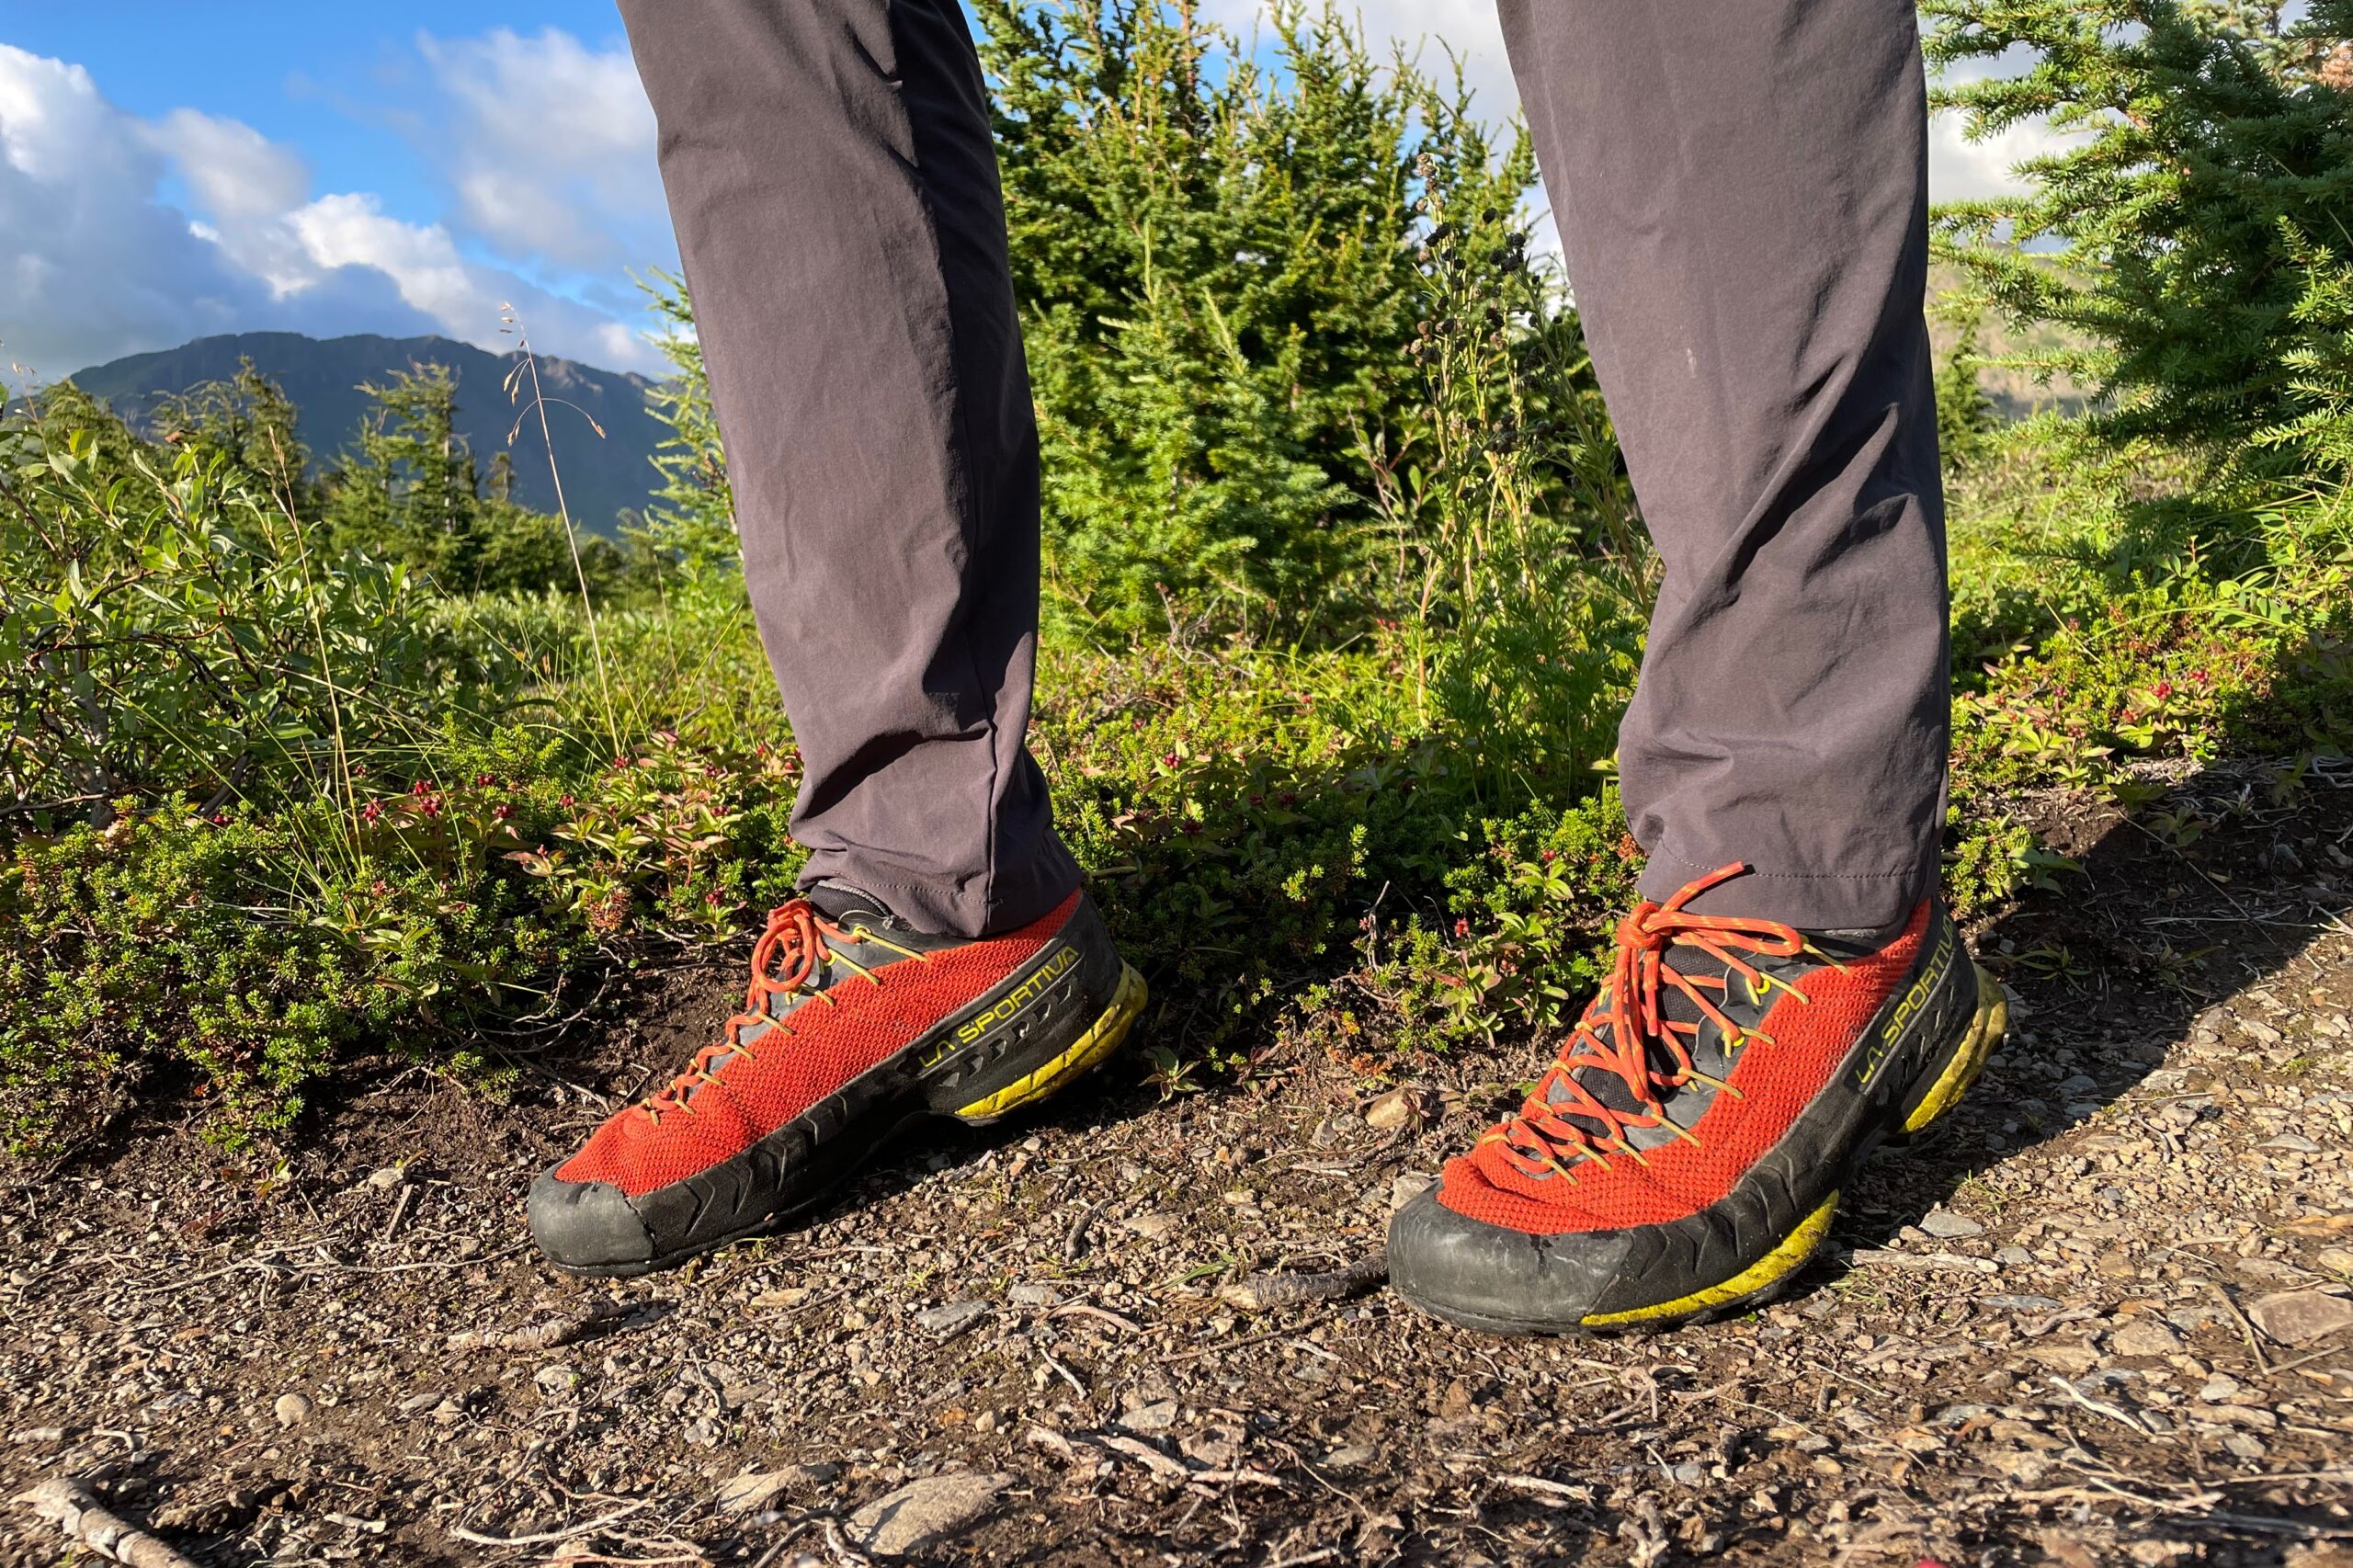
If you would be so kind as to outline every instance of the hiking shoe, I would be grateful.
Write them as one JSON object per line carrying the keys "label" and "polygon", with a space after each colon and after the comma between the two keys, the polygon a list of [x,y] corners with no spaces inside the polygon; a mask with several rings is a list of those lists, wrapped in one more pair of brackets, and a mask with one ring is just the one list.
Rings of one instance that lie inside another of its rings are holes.
{"label": "hiking shoe", "polygon": [[1692,899],[1746,869],[1734,864],[1698,880],[1664,903],[1643,903],[1620,925],[1612,974],[1522,1108],[1445,1166],[1440,1182],[1392,1216],[1388,1252],[1391,1283],[1412,1305],[1450,1323],[1502,1334],[1584,1333],[1665,1325],[1742,1311],[1786,1289],[1825,1236],[1845,1186],[1882,1138],[1915,1133],[1949,1109],[1977,1075],[2006,1025],[2000,986],[1972,964],[1941,901],[1926,899],[1900,926],[1877,933],[1806,932],[1774,922],[1688,913]]}
{"label": "hiking shoe", "polygon": [[1046,916],[1017,931],[978,940],[918,934],[894,920],[877,900],[826,883],[773,911],[755,950],[745,1009],[664,1089],[612,1116],[572,1158],[535,1180],[527,1204],[532,1235],[551,1262],[574,1273],[605,1276],[646,1274],[773,1227],[810,1206],[903,1126],[937,1116],[980,1125],[1056,1091],[1114,1050],[1145,1003],[1142,977],[1120,960],[1092,900],[1076,892]]}

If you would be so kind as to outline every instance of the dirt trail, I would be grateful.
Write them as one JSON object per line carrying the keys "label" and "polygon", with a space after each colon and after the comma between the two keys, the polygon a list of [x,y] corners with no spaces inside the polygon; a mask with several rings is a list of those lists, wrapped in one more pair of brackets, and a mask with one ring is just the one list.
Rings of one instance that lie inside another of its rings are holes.
{"label": "dirt trail", "polygon": [[[1392,1200],[1486,1119],[1541,1049],[1419,1064],[1433,1117],[1387,1132],[1365,1123],[1366,1088],[1312,1048],[1276,1053],[1253,1084],[1161,1103],[1121,1065],[1023,1125],[892,1151],[813,1227],[655,1280],[592,1291],[545,1271],[527,1251],[519,1201],[531,1175],[598,1118],[596,1103],[536,1074],[509,1108],[391,1072],[322,1119],[321,1135],[274,1176],[166,1127],[137,1127],[58,1176],[0,1188],[0,1498],[56,1473],[78,1473],[200,1562],[852,1562],[912,1544],[915,1559],[1035,1563],[1751,1562],[2353,1562],[2353,775],[2325,774],[2273,805],[2268,770],[2215,768],[2177,786],[2213,827],[2178,850],[2135,825],[2049,812],[2090,873],[1972,935],[2016,994],[2014,1036],[1966,1107],[1921,1146],[1877,1160],[1797,1295],[1747,1320],[1645,1338],[1541,1343],[1486,1341],[1420,1320],[1381,1293],[1243,1315],[1216,1292],[1254,1267],[1336,1268],[1377,1247]],[[545,1074],[620,1095],[683,1060],[726,1008],[731,969],[656,977]],[[0,1509],[0,1564],[61,1562],[63,1539],[22,1509]]]}

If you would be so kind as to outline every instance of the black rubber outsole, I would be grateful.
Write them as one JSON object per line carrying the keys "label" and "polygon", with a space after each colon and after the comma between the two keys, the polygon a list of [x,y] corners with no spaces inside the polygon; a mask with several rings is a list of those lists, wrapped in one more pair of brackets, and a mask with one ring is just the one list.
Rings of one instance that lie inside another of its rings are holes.
{"label": "black rubber outsole", "polygon": [[[1860,1140],[1838,1166],[1838,1176],[1823,1205],[1834,1216],[1846,1190],[1881,1148],[1906,1146],[1960,1101],[2006,1030],[2006,1011],[1997,983],[1972,965],[1979,997],[1949,1045],[1915,1076],[1878,1128]],[[1456,1326],[1504,1337],[1609,1337],[1652,1334],[1744,1316],[1797,1292],[1811,1265],[1829,1241],[1830,1223],[1825,1219],[1815,1240],[1758,1289],[1685,1312],[1619,1324],[1495,1316],[1416,1300],[1403,1290],[1396,1292],[1414,1311]],[[1912,1126],[1925,1105],[1940,1100],[1926,1119]],[[1941,1098],[1938,1092],[1958,1070],[1960,1079]]]}

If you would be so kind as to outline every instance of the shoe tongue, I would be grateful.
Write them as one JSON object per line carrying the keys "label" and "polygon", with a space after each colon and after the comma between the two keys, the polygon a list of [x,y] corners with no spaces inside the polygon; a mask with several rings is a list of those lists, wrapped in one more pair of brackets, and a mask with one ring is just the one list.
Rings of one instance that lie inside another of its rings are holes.
{"label": "shoe tongue", "polygon": [[858,923],[887,926],[904,926],[883,901],[847,882],[828,879],[801,891],[801,895],[835,925],[845,926]]}
{"label": "shoe tongue", "polygon": [[[1643,1104],[1616,1071],[1588,1062],[1578,1068],[1574,1075],[1586,1092],[1612,1109],[1626,1114],[1644,1113]],[[1704,1016],[1692,997],[1662,979],[1658,1008],[1665,1020],[1694,1024],[1701,1023]],[[1662,1074],[1672,1072],[1675,1059],[1664,1042],[1654,1040],[1647,1043],[1648,1064]],[[1548,1087],[1548,1103],[1558,1104],[1569,1097],[1567,1087],[1557,1080]],[[1613,1046],[1619,1044],[1616,1024],[1596,1026],[1595,1031]],[[1691,954],[1675,967],[1685,972],[1702,972],[1692,960],[1705,961],[1701,955]]]}

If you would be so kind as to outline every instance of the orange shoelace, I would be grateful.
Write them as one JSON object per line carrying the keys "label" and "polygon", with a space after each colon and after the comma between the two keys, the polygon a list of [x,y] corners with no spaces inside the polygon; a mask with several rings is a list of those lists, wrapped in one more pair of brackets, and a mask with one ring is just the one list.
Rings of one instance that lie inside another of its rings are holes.
{"label": "orange shoelace", "polygon": [[688,1098],[698,1085],[715,1082],[715,1069],[732,1056],[756,1062],[756,1052],[741,1038],[745,1028],[777,1023],[767,1010],[771,998],[797,994],[833,956],[824,940],[827,935],[847,942],[852,934],[824,920],[805,899],[795,899],[770,912],[767,924],[754,950],[745,1010],[727,1019],[721,1040],[701,1049],[673,1082],[643,1101],[642,1108],[657,1123],[664,1110],[693,1111]]}
{"label": "orange shoelace", "polygon": [[[1550,1171],[1574,1179],[1563,1159],[1594,1160],[1609,1169],[1608,1152],[1647,1162],[1624,1135],[1630,1130],[1665,1126],[1689,1142],[1699,1139],[1666,1117],[1661,1096],[1696,1080],[1739,1099],[1733,1086],[1697,1069],[1689,1046],[1707,1021],[1720,1028],[1727,1058],[1749,1042],[1771,1038],[1742,1028],[1710,997],[1728,993],[1731,973],[1742,976],[1754,1001],[1779,988],[1804,1004],[1805,994],[1739,958],[1735,950],[1786,959],[1813,950],[1799,929],[1779,922],[1689,914],[1685,906],[1707,891],[1748,870],[1735,862],[1688,883],[1663,903],[1644,901],[1618,926],[1612,974],[1574,1028],[1561,1054],[1518,1114],[1486,1135],[1523,1174],[1535,1178]],[[1618,1109],[1594,1096],[1575,1075],[1586,1068],[1608,1072],[1622,1083],[1639,1109]],[[1686,975],[1667,961],[1675,947],[1695,948],[1728,968],[1727,976]],[[1701,1017],[1689,1021],[1667,1017],[1662,1005],[1670,990],[1688,997]]]}
{"label": "orange shoelace", "polygon": [[[790,1039],[793,1033],[767,1010],[772,998],[799,994],[828,962],[839,962],[879,988],[883,982],[872,971],[827,945],[828,937],[846,945],[866,943],[880,946],[922,963],[929,963],[929,954],[881,937],[862,924],[847,929],[823,917],[806,899],[796,898],[770,912],[766,928],[755,947],[745,1009],[727,1020],[721,1040],[703,1048],[670,1084],[646,1099],[641,1107],[657,1124],[664,1111],[682,1110],[694,1115],[689,1096],[698,1085],[716,1082],[715,1070],[733,1056],[756,1062],[758,1054],[741,1037],[746,1028],[767,1024],[779,1039]],[[840,1006],[829,992],[819,988],[811,994],[832,1007]]]}

